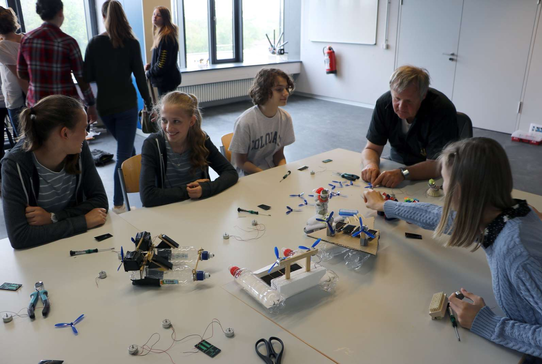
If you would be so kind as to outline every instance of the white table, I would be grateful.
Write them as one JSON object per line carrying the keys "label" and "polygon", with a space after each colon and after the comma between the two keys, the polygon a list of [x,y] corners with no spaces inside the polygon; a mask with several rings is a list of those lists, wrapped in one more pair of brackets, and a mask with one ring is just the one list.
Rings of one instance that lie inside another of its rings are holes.
{"label": "white table", "polygon": [[[135,210],[120,216],[133,225],[152,234],[165,233],[181,244],[202,247],[217,254],[212,263],[213,277],[209,284],[221,286],[279,325],[340,363],[376,362],[400,362],[404,363],[441,362],[517,363],[521,355],[485,340],[460,328],[461,342],[457,342],[450,320],[432,321],[427,313],[432,294],[441,291],[451,293],[462,287],[484,297],[487,304],[498,312],[492,290],[490,272],[482,249],[473,254],[466,249],[449,249],[434,241],[429,231],[398,221],[389,222],[380,217],[376,217],[376,227],[382,231],[378,256],[369,259],[359,272],[349,271],[339,258],[323,264],[339,274],[340,280],[335,294],[326,293],[316,288],[288,299],[284,310],[276,315],[269,314],[234,282],[227,269],[231,265],[237,265],[255,270],[275,261],[273,247],[294,247],[310,244],[313,240],[304,236],[302,230],[308,218],[314,215],[314,207],[304,207],[303,212],[286,215],[286,205],[295,206],[303,201],[288,195],[303,192],[307,195],[314,189],[340,179],[333,171],[359,174],[361,154],[338,149],[241,179],[238,184],[221,194],[203,201],[189,201],[148,209]],[[361,197],[365,183],[358,182],[359,187],[349,187],[341,189],[349,198],[336,197],[331,200],[329,207],[337,212],[339,208],[358,209],[364,216],[377,216],[374,212],[366,210]],[[394,192],[400,201],[406,196],[442,205],[442,199],[426,197],[427,181],[402,183]],[[243,232],[233,227],[250,228],[253,218],[266,225],[266,234],[259,239],[251,241],[222,240],[222,234],[226,232],[248,238],[256,235]],[[237,214],[237,207],[258,210],[256,206],[263,203],[272,206],[271,217]],[[542,209],[542,197],[515,191],[514,196],[528,199],[535,207]],[[404,238],[405,231],[421,234],[424,240],[409,240]],[[382,169],[396,168],[396,163],[383,160]],[[295,169],[305,163],[310,169],[300,172]],[[288,169],[293,172],[288,178],[279,183]],[[323,164],[322,159],[333,159],[333,163]]]}
{"label": "white table", "polygon": [[[13,251],[7,239],[0,240],[0,280],[24,284],[17,292],[0,291],[0,310],[18,311],[24,308],[20,313],[25,314],[35,282],[42,280],[50,295],[51,311],[47,318],[42,318],[40,302],[36,311],[36,320],[16,317],[12,322],[0,325],[0,363],[37,363],[44,359],[62,359],[67,363],[171,363],[166,354],[153,354],[135,357],[128,354],[128,347],[132,344],[143,345],[154,332],[159,333],[162,339],[154,348],[165,349],[171,345],[171,330],[162,329],[161,322],[167,318],[173,323],[178,339],[193,333],[201,334],[213,318],[218,318],[225,328],[232,327],[235,331],[235,338],[226,338],[218,326],[214,326],[214,336],[207,340],[223,351],[213,359],[201,353],[188,353],[200,339],[194,338],[175,345],[169,352],[174,363],[254,363],[259,361],[253,347],[258,338],[280,337],[285,343],[284,363],[331,363],[326,357],[272,322],[214,283],[212,279],[194,285],[153,288],[132,286],[127,272],[116,271],[119,261],[116,253],[106,252],[69,258],[69,250],[116,247],[131,248],[130,237],[135,236],[137,229],[114,214],[110,214],[105,225],[84,234],[25,251]],[[76,337],[69,328],[55,328],[53,324],[73,321],[84,312],[85,318],[76,326],[80,334]],[[93,237],[108,232],[114,237],[97,244]],[[213,273],[223,268],[211,261],[203,265]],[[96,287],[95,278],[102,269],[109,275],[105,280],[99,280]]]}

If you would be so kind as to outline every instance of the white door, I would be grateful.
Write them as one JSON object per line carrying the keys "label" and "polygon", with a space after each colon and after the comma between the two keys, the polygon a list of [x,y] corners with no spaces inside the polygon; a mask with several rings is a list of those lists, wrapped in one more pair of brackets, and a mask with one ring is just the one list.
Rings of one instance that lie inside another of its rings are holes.
{"label": "white door", "polygon": [[463,0],[403,0],[401,10],[396,67],[408,64],[425,68],[429,71],[431,78],[431,86],[447,95],[451,99],[453,91],[455,67],[458,50],[458,43]]}
{"label": "white door", "polygon": [[458,111],[463,112],[470,116],[475,127],[508,133],[515,131],[519,103],[521,95],[534,25],[537,12],[537,0],[465,0],[462,21],[454,90],[452,99]]}
{"label": "white door", "polygon": [[542,89],[540,86],[540,80],[542,80],[542,25],[539,20],[535,43],[532,55],[524,97],[522,109],[520,115],[519,126],[516,128],[524,131],[528,131],[531,123],[542,125]]}

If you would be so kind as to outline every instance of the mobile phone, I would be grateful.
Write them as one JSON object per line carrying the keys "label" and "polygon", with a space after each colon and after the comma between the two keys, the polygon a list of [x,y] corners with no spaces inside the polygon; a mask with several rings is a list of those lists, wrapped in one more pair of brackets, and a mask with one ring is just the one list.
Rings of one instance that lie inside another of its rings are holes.
{"label": "mobile phone", "polygon": [[1,285],[0,286],[0,290],[15,291],[17,291],[22,285],[23,284],[11,283],[6,282]]}
{"label": "mobile phone", "polygon": [[326,159],[321,162],[326,163],[332,162],[332,159]]}
{"label": "mobile phone", "polygon": [[95,237],[95,241],[96,239],[99,243],[100,242],[107,239],[113,237],[111,236],[114,236],[109,233],[105,233],[107,234],[100,235]]}
{"label": "mobile phone", "polygon": [[268,210],[272,209],[271,208],[270,206],[263,204],[258,205],[257,207],[267,211]]}
{"label": "mobile phone", "polygon": [[406,238],[415,239],[420,239],[421,241],[422,237],[422,236],[418,234],[411,233],[405,232],[405,236]]}
{"label": "mobile phone", "polygon": [[304,165],[300,167],[299,166],[298,171],[302,171],[308,169],[308,166],[306,165]]}

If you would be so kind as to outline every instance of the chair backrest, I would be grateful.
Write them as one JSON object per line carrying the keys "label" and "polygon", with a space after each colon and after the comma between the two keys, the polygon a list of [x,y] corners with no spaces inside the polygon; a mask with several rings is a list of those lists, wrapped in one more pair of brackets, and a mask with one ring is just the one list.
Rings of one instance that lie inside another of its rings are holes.
{"label": "chair backrest", "polygon": [[470,118],[470,117],[463,113],[459,112],[457,112],[457,119],[459,136],[459,140],[462,140],[467,138],[471,138],[473,135],[473,129],[472,122]]}
{"label": "chair backrest", "polygon": [[229,162],[231,162],[231,152],[228,150],[233,136],[233,133],[230,133],[225,135],[221,137],[222,145],[221,150],[223,155],[224,155]]}
{"label": "chair backrest", "polygon": [[141,153],[128,159],[123,162],[121,168],[124,181],[125,188],[127,193],[132,193],[139,192],[139,181],[141,169]]}

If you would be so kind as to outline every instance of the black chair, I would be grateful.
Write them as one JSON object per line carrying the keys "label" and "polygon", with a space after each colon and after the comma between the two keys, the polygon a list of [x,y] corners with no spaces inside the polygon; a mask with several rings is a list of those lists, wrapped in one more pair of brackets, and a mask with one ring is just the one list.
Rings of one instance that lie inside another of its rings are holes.
{"label": "black chair", "polygon": [[457,121],[459,134],[458,135],[460,140],[473,137],[473,129],[472,122],[470,118],[470,117],[463,113],[459,112],[457,112]]}

